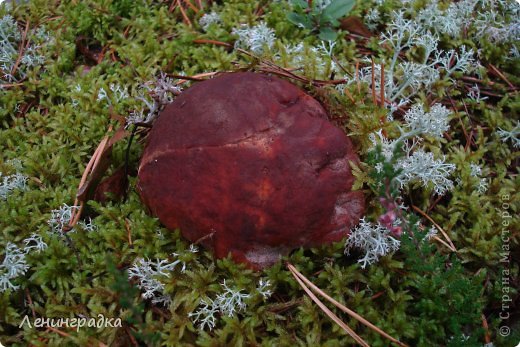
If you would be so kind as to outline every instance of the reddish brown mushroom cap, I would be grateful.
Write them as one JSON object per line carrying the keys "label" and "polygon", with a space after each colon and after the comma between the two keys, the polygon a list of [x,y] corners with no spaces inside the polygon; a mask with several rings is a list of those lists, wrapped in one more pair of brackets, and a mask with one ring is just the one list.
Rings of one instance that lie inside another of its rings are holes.
{"label": "reddish brown mushroom cap", "polygon": [[269,266],[292,249],[302,246],[311,246],[341,240],[362,215],[364,208],[363,193],[350,191],[354,180],[349,163],[358,161],[351,142],[343,132],[328,121],[325,111],[317,101],[292,84],[276,77],[253,73],[230,73],[196,84],[184,92],[162,112],[151,131],[139,168],[138,187],[142,200],[168,229],[180,228],[182,235],[192,242],[202,240],[203,245],[213,250],[216,257],[221,258],[231,253],[234,260],[245,263],[254,268]]}

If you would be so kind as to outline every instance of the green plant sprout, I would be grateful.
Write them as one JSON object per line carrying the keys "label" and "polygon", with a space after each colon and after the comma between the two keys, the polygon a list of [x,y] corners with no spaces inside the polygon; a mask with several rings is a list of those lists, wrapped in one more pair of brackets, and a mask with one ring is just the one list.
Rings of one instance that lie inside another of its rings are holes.
{"label": "green plant sprout", "polygon": [[318,0],[316,1],[292,0],[291,3],[296,11],[288,13],[287,17],[289,21],[298,26],[310,30],[314,33],[317,33],[319,38],[325,41],[335,41],[338,35],[336,28],[340,25],[338,20],[346,15],[351,11],[355,4],[355,0]]}

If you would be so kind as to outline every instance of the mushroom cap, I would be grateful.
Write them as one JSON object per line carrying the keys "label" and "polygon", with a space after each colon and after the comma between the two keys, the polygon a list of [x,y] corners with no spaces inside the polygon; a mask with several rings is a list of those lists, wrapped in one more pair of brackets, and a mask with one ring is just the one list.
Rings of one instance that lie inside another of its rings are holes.
{"label": "mushroom cap", "polygon": [[212,250],[217,258],[227,257],[229,253],[235,261],[245,263],[251,268],[260,269],[271,265],[294,248],[308,247],[341,240],[358,221],[364,210],[363,192],[351,190],[354,180],[349,162],[359,162],[351,142],[344,132],[328,121],[326,112],[318,102],[295,85],[276,77],[252,72],[225,73],[209,80],[197,83],[185,91],[163,110],[152,128],[139,166],[138,189],[143,202],[168,229],[180,228],[182,235],[192,242],[198,242]]}

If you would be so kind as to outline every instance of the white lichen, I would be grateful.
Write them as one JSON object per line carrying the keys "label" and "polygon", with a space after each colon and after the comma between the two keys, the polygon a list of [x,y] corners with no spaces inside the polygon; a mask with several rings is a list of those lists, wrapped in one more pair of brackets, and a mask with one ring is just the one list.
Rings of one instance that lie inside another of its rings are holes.
{"label": "white lichen", "polygon": [[16,190],[25,190],[28,177],[20,173],[16,173],[12,175],[4,176],[0,171],[0,200],[6,200],[11,193]]}
{"label": "white lichen", "polygon": [[219,14],[213,11],[209,13],[205,13],[199,20],[199,25],[204,29],[202,30],[207,31],[212,24],[216,24],[221,22],[221,18]]}
{"label": "white lichen", "polygon": [[370,30],[375,30],[379,24],[381,17],[380,11],[377,8],[373,7],[375,8],[370,8],[364,18],[364,20],[367,26]]}
{"label": "white lichen", "polygon": [[2,262],[0,265],[0,293],[10,290],[17,290],[20,286],[13,283],[14,280],[26,274],[30,267],[27,262],[26,255],[33,251],[38,253],[46,249],[47,245],[43,240],[41,236],[33,233],[30,237],[23,240],[25,245],[23,249],[20,248],[15,244],[11,242],[7,242],[4,252],[4,257]]}
{"label": "white lichen", "polygon": [[84,230],[88,232],[93,232],[97,230],[98,228],[92,221],[92,220],[89,216],[88,220],[78,222],[78,223],[83,229]]}
{"label": "white lichen", "polygon": [[172,262],[165,259],[157,259],[154,261],[139,258],[134,263],[131,268],[128,269],[128,275],[129,279],[135,278],[137,281],[137,286],[143,291],[142,295],[143,299],[151,299],[152,303],[157,304],[169,305],[171,301],[171,297],[164,293],[165,287],[163,281],[171,276],[170,274],[181,261],[178,259]]}
{"label": "white lichen", "polygon": [[40,252],[44,250],[48,247],[41,236],[35,233],[32,233],[30,237],[23,240],[24,245],[25,244],[24,248],[24,252],[27,253],[33,250],[34,250],[39,253]]}
{"label": "white lichen", "polygon": [[426,112],[421,104],[416,104],[407,111],[404,117],[406,124],[412,133],[427,135],[438,138],[442,137],[444,132],[446,132],[449,128],[448,122],[451,111],[442,105],[436,104],[431,107],[429,112]]}
{"label": "white lichen", "polygon": [[12,280],[16,279],[16,278],[25,274],[29,268],[25,256],[26,254],[19,248],[15,244],[8,242],[5,248],[5,253],[3,261],[0,265],[0,292],[4,292],[8,290],[15,290],[19,288],[19,286],[12,283]]}
{"label": "white lichen", "polygon": [[[345,75],[346,85],[351,84],[354,80],[365,83],[376,91],[376,95],[380,95],[384,76],[385,105],[389,110],[388,119],[392,121],[392,113],[398,109],[411,103],[413,98],[421,92],[427,92],[431,91],[435,83],[443,78],[449,79],[457,71],[465,73],[472,71],[481,65],[474,59],[474,51],[463,46],[446,51],[439,48],[439,37],[437,33],[433,33],[421,21],[407,18],[405,10],[393,11],[391,20],[387,26],[387,30],[381,34],[380,41],[381,45],[391,48],[392,54],[391,58],[382,62],[372,64],[372,60],[366,59],[362,61],[367,65],[359,70],[358,75],[353,78]],[[413,60],[401,59],[402,54],[414,48],[421,48],[421,56]]]}
{"label": "white lichen", "polygon": [[475,177],[480,177],[480,176],[482,173],[482,168],[478,165],[473,163],[471,164],[470,165],[470,176]]}
{"label": "white lichen", "polygon": [[362,218],[358,226],[351,230],[351,233],[345,244],[345,254],[349,254],[351,249],[355,248],[360,250],[365,255],[358,261],[363,269],[368,265],[375,263],[383,256],[384,256],[399,249],[400,241],[392,236],[390,231],[379,223],[375,224],[369,222]]}
{"label": "white lichen", "polygon": [[244,25],[239,28],[232,29],[232,34],[238,36],[238,40],[234,43],[236,48],[242,48],[247,49],[256,54],[260,55],[264,53],[265,48],[271,49],[273,46],[276,39],[275,33],[273,29],[269,28],[264,22],[260,22],[258,25],[251,27]]}
{"label": "white lichen", "polygon": [[219,308],[214,304],[213,300],[209,299],[202,299],[200,301],[198,310],[189,313],[188,316],[191,318],[193,323],[198,325],[199,330],[205,330],[206,326],[210,331],[215,327],[216,323],[216,319],[217,319],[215,315],[219,312]]}
{"label": "white lichen", "polygon": [[481,97],[481,93],[480,89],[476,83],[468,92],[468,98],[478,103],[481,101],[488,99],[488,97]]}
{"label": "white lichen", "polygon": [[131,124],[151,124],[157,117],[159,113],[164,107],[166,105],[173,102],[174,98],[182,92],[182,89],[176,84],[172,78],[168,77],[165,73],[161,72],[159,76],[153,80],[146,82],[140,86],[136,99],[142,102],[142,107],[134,111],[127,117],[126,122],[127,126]]}
{"label": "white lichen", "polygon": [[237,313],[245,311],[247,305],[245,301],[252,296],[250,294],[242,293],[242,290],[231,288],[227,285],[225,280],[221,284],[223,291],[222,293],[218,294],[214,300],[210,299],[201,299],[198,310],[190,313],[188,315],[192,320],[194,324],[197,324],[199,329],[204,330],[207,326],[211,331],[216,324],[216,314],[225,315],[229,317],[234,317]]}
{"label": "white lichen", "polygon": [[425,152],[420,148],[411,154],[401,159],[397,162],[397,168],[403,171],[395,178],[402,188],[407,185],[414,182],[420,182],[425,187],[432,187],[436,194],[442,195],[453,188],[453,182],[448,178],[455,169],[455,165],[450,163],[446,163],[444,157],[441,159],[435,159],[432,152]]}
{"label": "white lichen", "polygon": [[505,130],[501,128],[498,128],[497,134],[503,142],[511,141],[512,144],[514,148],[520,148],[520,122],[517,121],[517,123],[515,127],[510,130]]}
{"label": "white lichen", "polygon": [[51,211],[51,217],[48,221],[48,225],[50,226],[52,233],[59,235],[63,235],[64,231],[69,228],[69,224],[71,220],[73,213],[79,211],[79,206],[63,204],[60,208]]}
{"label": "white lichen", "polygon": [[419,11],[417,18],[424,26],[440,34],[445,34],[455,38],[461,36],[462,32],[468,28],[472,21],[472,15],[478,0],[462,0],[462,1],[450,3],[448,7],[443,10],[439,6],[439,1],[432,1],[423,9]]}
{"label": "white lichen", "polygon": [[271,284],[269,280],[266,280],[260,279],[258,283],[257,290],[264,299],[267,299],[272,295]]}
{"label": "white lichen", "polygon": [[425,237],[426,240],[430,240],[437,236],[438,232],[437,227],[436,229],[433,225],[426,234]]}
{"label": "white lichen", "polygon": [[225,279],[221,285],[225,292],[218,294],[214,302],[215,306],[218,307],[220,312],[225,315],[232,317],[237,313],[245,310],[247,306],[244,300],[250,297],[250,294],[242,293],[241,290],[233,289],[228,286]]}

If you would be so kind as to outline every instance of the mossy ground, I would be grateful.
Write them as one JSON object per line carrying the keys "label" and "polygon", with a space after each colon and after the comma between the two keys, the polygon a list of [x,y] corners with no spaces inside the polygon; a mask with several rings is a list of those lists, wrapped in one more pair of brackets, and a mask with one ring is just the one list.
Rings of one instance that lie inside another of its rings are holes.
{"label": "mossy ground", "polygon": [[[128,200],[103,205],[90,201],[83,216],[91,216],[97,230],[88,232],[78,225],[69,240],[48,233],[51,210],[73,202],[82,172],[110,125],[118,126],[111,114],[127,115],[140,105],[134,97],[139,85],[154,78],[159,71],[187,76],[214,71],[225,71],[256,66],[257,61],[224,46],[194,43],[197,38],[234,43],[233,28],[263,20],[275,30],[277,58],[265,53],[265,59],[275,59],[280,66],[292,62],[285,48],[291,44],[317,45],[320,40],[287,21],[288,4],[283,1],[230,1],[207,3],[199,14],[185,7],[193,26],[187,26],[179,7],[169,12],[171,2],[115,0],[59,1],[35,0],[17,5],[3,4],[0,17],[9,12],[22,26],[44,27],[51,39],[42,49],[47,63],[30,70],[20,85],[0,88],[0,170],[4,175],[16,172],[8,160],[19,159],[22,164],[21,173],[29,177],[26,190],[14,190],[6,200],[0,200],[0,244],[5,247],[8,241],[19,245],[33,233],[41,234],[48,246],[45,251],[28,255],[29,271],[15,281],[21,288],[0,293],[0,341],[7,345],[108,345],[227,346],[254,345],[277,346],[351,346],[354,341],[307,297],[282,262],[258,274],[227,260],[214,260],[209,252],[188,253],[189,243],[148,215],[135,190],[135,177],[130,177]],[[398,339],[412,346],[461,345],[482,346],[488,333],[496,346],[512,346],[520,340],[519,315],[514,313],[518,298],[518,218],[508,219],[510,225],[504,226],[506,211],[514,217],[518,212],[518,151],[497,136],[497,127],[511,129],[518,118],[519,98],[500,78],[485,75],[482,80],[494,87],[492,97],[482,102],[467,101],[462,83],[439,82],[435,87],[437,97],[451,96],[453,115],[450,129],[440,144],[432,141],[424,144],[430,151],[445,154],[447,161],[456,164],[461,183],[440,199],[430,190],[412,186],[404,191],[405,203],[419,207],[448,233],[459,252],[452,254],[439,243],[420,249],[404,241],[401,250],[362,270],[355,255],[345,256],[343,243],[310,250],[296,250],[286,259],[327,293]],[[329,86],[318,90],[302,85],[326,103],[336,122],[351,135],[364,161],[370,146],[369,133],[379,129],[385,110],[372,103],[371,91],[364,85],[352,88],[352,100]],[[254,293],[259,278],[268,278],[275,294],[266,301],[254,295],[245,311],[233,317],[222,316],[212,331],[200,331],[187,315],[198,307],[200,299],[216,295],[223,279],[246,292]],[[165,293],[173,298],[169,309],[146,302],[125,271],[138,257],[167,259],[174,252],[182,255],[188,268],[183,274],[176,269],[165,283]],[[42,329],[19,326],[24,317],[96,317],[100,315],[123,319],[122,328]],[[483,65],[493,63],[514,85],[518,85],[518,60],[506,60],[506,46],[481,44]],[[366,53],[354,39],[341,34],[334,53],[350,73]],[[297,72],[307,78],[330,79],[330,65],[317,69],[315,52],[307,50]],[[347,324],[373,346],[389,345],[385,339],[338,311]],[[369,177],[360,173],[360,186],[367,191],[367,218],[374,220],[382,213],[375,193],[368,188]],[[505,323],[500,318],[506,286],[511,299],[507,323],[514,332],[508,337],[501,337],[497,329]],[[486,193],[476,192],[477,180],[470,175],[470,162],[482,165],[489,184]],[[204,32],[196,22],[210,8],[221,15],[221,23]],[[111,171],[125,163],[126,140],[115,145]],[[130,164],[135,167],[143,146],[134,140],[130,155]],[[377,55],[387,54],[374,37],[363,44]],[[129,97],[120,99],[109,90],[112,83],[128,89]],[[362,15],[371,4],[358,1],[353,14]],[[100,89],[108,91],[109,100],[97,100]],[[456,47],[461,43],[443,39],[445,47]],[[104,53],[96,62],[86,53]],[[387,1],[387,14],[399,4]],[[422,94],[417,97],[425,101],[431,96]],[[509,231],[505,240],[502,232],[505,227]],[[490,327],[484,330],[482,316]],[[503,262],[506,251],[512,256]],[[385,126],[391,134],[392,122]]]}

